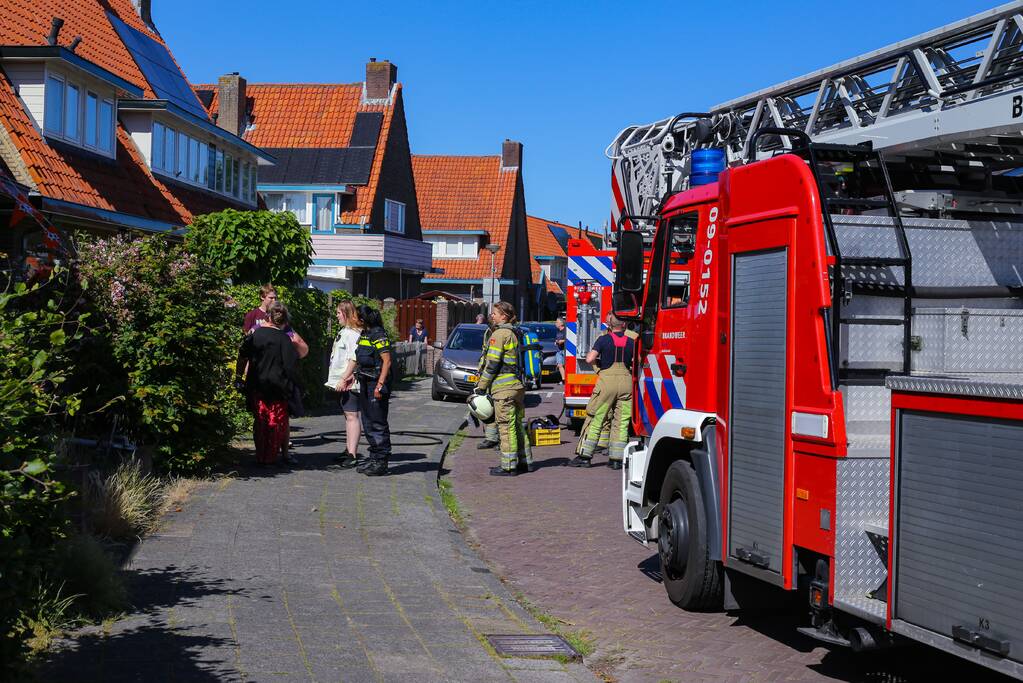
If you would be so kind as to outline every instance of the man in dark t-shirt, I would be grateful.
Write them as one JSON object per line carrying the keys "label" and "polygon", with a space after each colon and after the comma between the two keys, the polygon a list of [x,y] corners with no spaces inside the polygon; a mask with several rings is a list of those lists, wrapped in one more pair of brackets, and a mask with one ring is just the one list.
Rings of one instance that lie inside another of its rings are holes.
{"label": "man in dark t-shirt", "polygon": [[[267,284],[260,287],[261,304],[246,314],[243,324],[243,334],[248,335],[269,321],[269,309],[278,299],[277,294],[272,285]],[[283,330],[291,340],[299,357],[303,358],[309,354],[309,347],[302,337],[289,325]]]}
{"label": "man in dark t-shirt", "polygon": [[625,330],[624,322],[612,314],[608,319],[608,334],[600,336],[586,356],[586,362],[598,366],[598,380],[586,408],[587,417],[581,432],[576,457],[568,464],[578,467],[589,467],[592,456],[597,447],[605,422],[610,426],[610,438],[608,466],[613,469],[621,469],[632,410],[632,378],[631,371],[635,349],[635,340]]}

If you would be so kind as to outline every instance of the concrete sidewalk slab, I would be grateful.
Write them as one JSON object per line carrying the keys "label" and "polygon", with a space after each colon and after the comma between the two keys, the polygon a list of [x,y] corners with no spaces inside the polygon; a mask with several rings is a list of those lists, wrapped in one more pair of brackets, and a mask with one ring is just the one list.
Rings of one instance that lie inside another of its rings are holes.
{"label": "concrete sidewalk slab", "polygon": [[[42,671],[42,681],[403,681],[539,681],[525,660],[501,659],[491,654],[479,640],[484,633],[543,633],[543,627],[517,605],[508,591],[466,544],[440,502],[435,480],[443,450],[465,412],[463,404],[431,402],[428,382],[418,382],[396,392],[390,411],[394,449],[391,477],[370,478],[333,466],[333,456],[343,448],[344,422],[338,414],[294,420],[293,438],[300,467],[289,471],[247,469],[221,481],[202,485],[180,511],[165,518],[160,530],[138,545],[126,570],[134,611],[110,625],[84,630],[62,644]],[[592,681],[594,676],[582,665],[545,662],[547,680]]]}

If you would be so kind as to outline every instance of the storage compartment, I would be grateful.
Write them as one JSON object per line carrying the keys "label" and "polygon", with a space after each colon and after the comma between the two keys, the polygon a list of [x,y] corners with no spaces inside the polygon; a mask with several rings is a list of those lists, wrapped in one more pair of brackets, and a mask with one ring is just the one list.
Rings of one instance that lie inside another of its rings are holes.
{"label": "storage compartment", "polygon": [[[1023,422],[918,410],[898,410],[895,454],[896,492],[894,527],[893,618],[911,626],[897,630],[952,651],[1008,673],[1018,672],[1023,656],[1023,516]],[[1004,408],[996,405],[992,412],[1005,415]],[[905,378],[906,383],[920,380]]]}

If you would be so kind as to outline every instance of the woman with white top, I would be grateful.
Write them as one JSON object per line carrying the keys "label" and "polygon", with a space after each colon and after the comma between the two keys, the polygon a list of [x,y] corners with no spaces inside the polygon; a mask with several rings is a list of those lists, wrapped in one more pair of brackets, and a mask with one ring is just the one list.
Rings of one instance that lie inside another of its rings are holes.
{"label": "woman with white top", "polygon": [[341,327],[334,342],[326,385],[340,393],[340,404],[345,416],[346,426],[346,450],[337,457],[342,468],[352,468],[358,464],[357,451],[362,429],[358,395],[360,388],[355,376],[356,362],[356,350],[363,326],[355,307],[350,301],[341,301],[337,307],[336,313],[338,322]]}

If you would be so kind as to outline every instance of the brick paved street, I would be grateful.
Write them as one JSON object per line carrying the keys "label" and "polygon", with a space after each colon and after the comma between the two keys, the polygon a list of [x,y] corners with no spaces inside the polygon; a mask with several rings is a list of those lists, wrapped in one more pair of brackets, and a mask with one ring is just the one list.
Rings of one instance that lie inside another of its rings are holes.
{"label": "brick paved street", "polygon": [[[915,646],[859,656],[840,650],[832,652],[795,632],[801,615],[771,614],[731,616],[723,613],[691,614],[672,606],[659,582],[657,555],[623,534],[619,473],[602,466],[585,470],[561,466],[572,456],[575,438],[570,430],[563,430],[563,445],[533,451],[540,468],[534,474],[506,479],[487,476],[487,468],[498,463],[496,451],[477,452],[478,435],[474,430],[457,453],[449,454],[444,465],[458,499],[467,511],[470,533],[483,556],[516,590],[557,617],[596,636],[598,650],[587,663],[613,666],[613,675],[621,681],[927,681],[942,680],[1005,681],[1002,677],[933,650]],[[545,403],[527,408],[528,416],[560,412],[561,396],[544,390]]]}
{"label": "brick paved street", "polygon": [[397,393],[390,412],[394,436],[393,476],[374,479],[330,466],[343,440],[343,421],[338,415],[297,420],[293,434],[302,468],[285,472],[251,470],[203,487],[134,551],[128,572],[134,611],[121,620],[81,631],[39,676],[45,682],[167,681],[539,681],[562,682],[595,680],[582,665],[548,661],[495,658],[479,643],[478,634],[544,632],[464,543],[439,500],[435,476],[442,449],[465,406],[430,402],[428,381]]}

